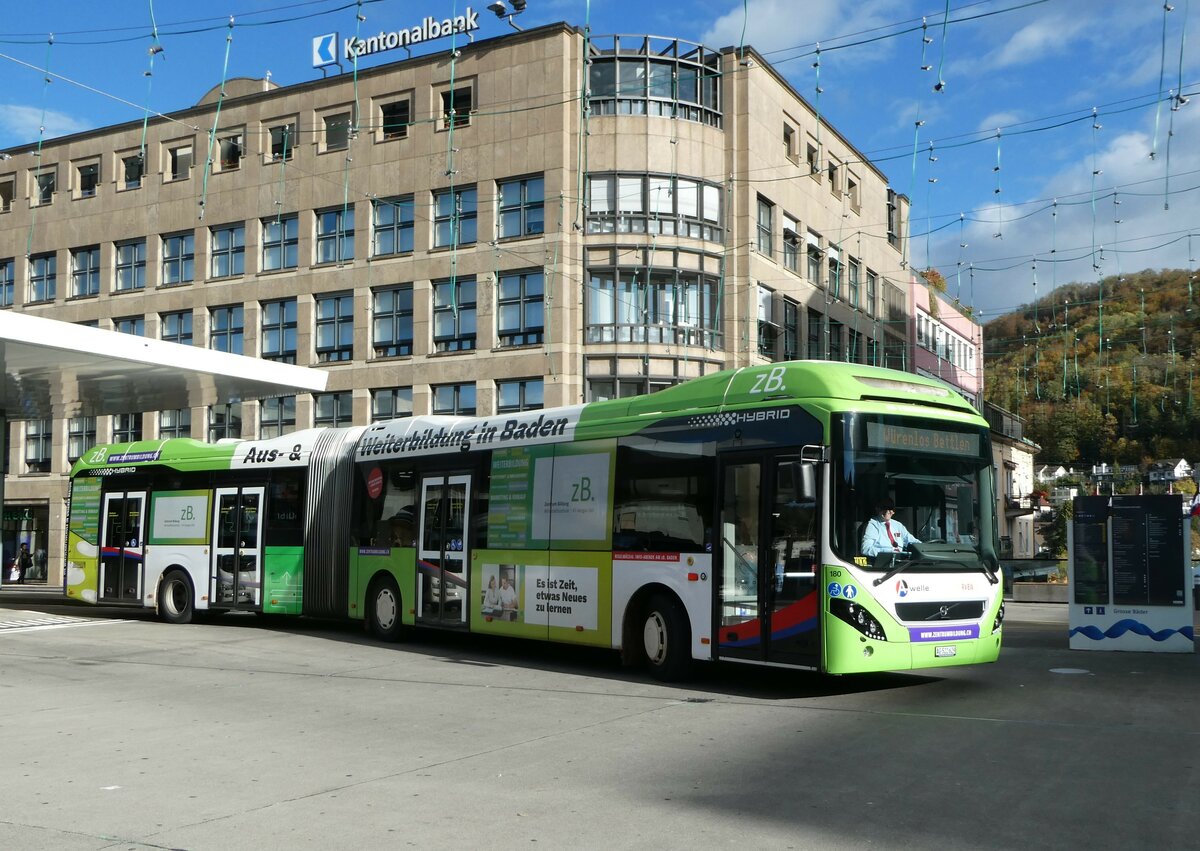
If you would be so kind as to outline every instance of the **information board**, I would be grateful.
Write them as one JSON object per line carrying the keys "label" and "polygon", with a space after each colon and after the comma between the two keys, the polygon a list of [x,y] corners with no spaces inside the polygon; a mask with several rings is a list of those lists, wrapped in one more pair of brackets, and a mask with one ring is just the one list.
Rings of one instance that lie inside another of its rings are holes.
{"label": "information board", "polygon": [[1070,622],[1070,645],[1072,649],[1098,649],[1193,652],[1192,585],[1185,541],[1190,540],[1190,519],[1183,514],[1183,501],[1174,495],[1077,497],[1069,533],[1071,599]]}

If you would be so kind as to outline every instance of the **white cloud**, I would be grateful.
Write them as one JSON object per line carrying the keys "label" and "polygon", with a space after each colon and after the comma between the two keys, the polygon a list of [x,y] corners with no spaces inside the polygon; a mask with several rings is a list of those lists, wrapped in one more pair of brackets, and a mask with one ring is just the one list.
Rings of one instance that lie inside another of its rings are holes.
{"label": "white cloud", "polygon": [[[841,0],[808,0],[800,4],[793,0],[750,0],[744,9],[741,3],[732,4],[731,10],[717,19],[699,40],[703,43],[715,47],[745,44],[764,54],[779,50],[807,45],[839,36],[847,36],[904,19],[904,3],[895,0],[882,0],[870,4],[846,3]],[[864,48],[855,48],[855,59],[862,59]]]}
{"label": "white cloud", "polygon": [[978,122],[977,131],[991,131],[1012,126],[1021,123],[1024,119],[1019,113],[1011,111],[1000,111],[988,115]]}
{"label": "white cloud", "polygon": [[82,131],[92,126],[87,122],[57,111],[47,110],[44,115],[41,108],[16,104],[0,104],[0,145],[11,146],[35,142],[39,137],[40,127],[45,127],[44,138],[52,138]]}

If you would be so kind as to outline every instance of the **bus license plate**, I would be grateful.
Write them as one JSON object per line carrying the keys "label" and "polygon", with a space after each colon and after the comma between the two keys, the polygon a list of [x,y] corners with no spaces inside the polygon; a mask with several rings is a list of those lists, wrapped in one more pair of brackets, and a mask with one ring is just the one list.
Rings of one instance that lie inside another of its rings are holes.
{"label": "bus license plate", "polygon": [[956,656],[956,646],[951,645],[949,646],[935,646],[934,650],[936,658],[947,658]]}

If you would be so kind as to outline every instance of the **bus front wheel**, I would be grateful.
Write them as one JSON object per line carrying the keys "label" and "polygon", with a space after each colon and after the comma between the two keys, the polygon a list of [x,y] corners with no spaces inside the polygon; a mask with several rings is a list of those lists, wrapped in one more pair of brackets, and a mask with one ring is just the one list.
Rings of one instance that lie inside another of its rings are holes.
{"label": "bus front wheel", "polygon": [[191,584],[184,571],[176,569],[169,572],[163,578],[159,593],[159,615],[164,621],[174,624],[186,624],[192,621],[194,613],[194,606]]}
{"label": "bus front wheel", "polygon": [[380,640],[392,642],[399,639],[402,625],[401,608],[401,598],[395,582],[391,577],[385,577],[373,584],[369,600],[369,621],[372,634]]}
{"label": "bus front wheel", "polygon": [[689,643],[689,630],[686,617],[675,600],[666,594],[656,594],[649,600],[643,624],[643,646],[650,674],[659,681],[673,681],[685,678],[690,671],[691,663]]}

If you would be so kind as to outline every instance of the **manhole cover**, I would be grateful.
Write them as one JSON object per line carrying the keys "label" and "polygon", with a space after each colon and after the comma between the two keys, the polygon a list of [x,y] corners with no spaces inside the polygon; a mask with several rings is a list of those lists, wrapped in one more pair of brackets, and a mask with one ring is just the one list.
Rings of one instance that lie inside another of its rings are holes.
{"label": "manhole cover", "polygon": [[1079,668],[1055,668],[1049,670],[1053,673],[1060,674],[1078,675],[1085,674],[1090,674],[1090,670]]}

